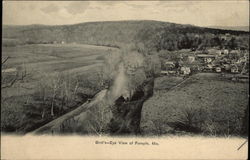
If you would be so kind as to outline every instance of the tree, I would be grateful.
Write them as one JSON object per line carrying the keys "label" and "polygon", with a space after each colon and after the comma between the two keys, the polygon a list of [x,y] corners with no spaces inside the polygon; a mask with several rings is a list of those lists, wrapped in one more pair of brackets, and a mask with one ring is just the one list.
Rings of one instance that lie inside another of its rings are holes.
{"label": "tree", "polygon": [[232,37],[228,43],[229,48],[232,49],[236,49],[237,48],[237,44],[236,39],[235,37]]}
{"label": "tree", "polygon": [[[55,75],[57,76],[53,79],[52,80],[52,86],[51,86],[53,90],[52,98],[51,107],[51,115],[53,118],[54,114],[54,103],[57,93],[58,90],[60,86],[61,78],[59,75]],[[67,88],[66,83],[64,83],[66,92],[67,94]]]}
{"label": "tree", "polygon": [[[1,82],[1,89],[9,88],[13,86],[13,85],[19,81],[23,80],[27,75],[26,67],[23,64],[23,67],[21,67],[18,69],[14,70],[14,74],[13,72],[8,74],[8,72],[3,69],[2,69]],[[6,66],[7,61],[11,58],[9,56],[5,58],[2,63],[1,62],[2,68],[8,68]]]}

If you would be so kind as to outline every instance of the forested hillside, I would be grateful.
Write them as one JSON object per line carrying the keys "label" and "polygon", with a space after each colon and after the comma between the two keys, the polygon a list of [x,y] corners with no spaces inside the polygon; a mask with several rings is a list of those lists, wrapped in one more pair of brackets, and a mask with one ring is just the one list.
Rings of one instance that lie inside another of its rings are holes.
{"label": "forested hillside", "polygon": [[[217,46],[229,48],[241,47],[246,49],[248,48],[249,40],[248,36],[249,32],[215,29],[205,28],[188,25],[183,25],[172,23],[156,21],[151,21],[121,21],[99,22],[91,22],[72,25],[64,25],[52,26],[40,25],[18,26],[3,26],[3,30],[4,46],[13,43],[21,44],[52,43],[79,43],[99,45],[115,46],[118,47],[125,43],[143,42],[145,46],[151,49],[162,50],[160,49],[169,50],[176,50],[186,48],[191,48],[200,49],[206,46]],[[226,34],[228,35],[226,38],[221,36]]]}

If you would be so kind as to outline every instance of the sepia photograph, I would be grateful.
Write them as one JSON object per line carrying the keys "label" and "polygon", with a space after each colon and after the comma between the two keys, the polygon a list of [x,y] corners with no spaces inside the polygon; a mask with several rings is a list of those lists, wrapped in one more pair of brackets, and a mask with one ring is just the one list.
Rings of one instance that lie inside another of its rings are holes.
{"label": "sepia photograph", "polygon": [[[1,72],[1,153],[4,159],[122,159],[179,159],[176,151],[166,150],[167,154],[163,148],[173,146],[196,151],[198,156],[194,156],[195,152],[183,151],[184,159],[199,159],[222,158],[247,159],[249,115],[249,1],[243,0],[215,1],[211,0],[193,1],[135,1],[2,1],[2,49]],[[68,147],[84,145],[85,151],[90,150],[87,146],[92,146],[91,156],[77,154],[78,149],[74,150],[75,156],[56,154],[60,147]],[[54,144],[54,155],[38,154],[37,150],[30,155],[30,149],[38,149],[42,152],[45,148],[49,150]],[[108,148],[106,152],[97,149],[95,155],[100,153],[100,157],[92,157],[92,152],[100,146]],[[120,152],[121,156],[109,157],[115,152]],[[156,154],[146,153],[151,149],[147,147],[151,147]],[[131,149],[120,151],[124,145]],[[42,144],[49,146],[40,148]],[[200,149],[194,148],[201,145]],[[80,140],[77,144],[77,136]],[[112,152],[112,146],[116,151]],[[11,152],[18,150],[16,154]]]}

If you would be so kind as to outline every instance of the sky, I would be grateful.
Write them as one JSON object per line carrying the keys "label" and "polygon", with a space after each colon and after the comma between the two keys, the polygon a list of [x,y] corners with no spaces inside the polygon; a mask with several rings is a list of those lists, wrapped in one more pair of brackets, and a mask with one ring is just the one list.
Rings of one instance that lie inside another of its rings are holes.
{"label": "sky", "polygon": [[72,24],[95,21],[106,21],[129,20],[154,20],[185,24],[190,24],[200,26],[249,26],[249,0],[233,0],[225,1],[227,0],[215,1],[190,1],[184,1],[18,1],[3,1],[3,24],[20,25],[38,24],[53,25]]}

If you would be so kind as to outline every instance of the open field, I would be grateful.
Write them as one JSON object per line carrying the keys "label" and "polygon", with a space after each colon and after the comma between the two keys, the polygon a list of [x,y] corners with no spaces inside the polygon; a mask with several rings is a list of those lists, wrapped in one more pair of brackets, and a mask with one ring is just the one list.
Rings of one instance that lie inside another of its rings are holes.
{"label": "open field", "polygon": [[[27,45],[11,47],[4,47],[2,57],[10,56],[12,58],[8,62],[8,66],[12,67],[16,67],[23,64],[27,67],[28,70],[33,69],[36,71],[47,71],[51,72],[56,71],[65,71],[69,69],[85,66],[92,64],[100,63],[100,60],[96,59],[99,56],[104,54],[113,49],[113,48],[97,46],[86,45],[70,44],[39,44],[37,45]],[[63,66],[68,66],[65,68],[61,67]]]}
{"label": "open field", "polygon": [[211,135],[240,135],[243,120],[248,103],[248,83],[241,83],[228,80],[215,73],[200,73],[192,76],[179,86],[173,89],[167,90],[175,85],[172,84],[180,82],[180,79],[172,77],[161,77],[156,79],[155,86],[154,96],[145,102],[143,107],[141,123],[142,132],[147,135],[148,134],[159,135],[177,133],[181,134],[194,133],[199,133]]}
{"label": "open field", "polygon": [[[103,59],[98,58],[114,50],[113,48],[96,46],[87,45],[69,44],[42,44],[38,45],[29,45],[10,47],[3,47],[3,51],[2,55],[3,59],[9,56],[10,58],[7,62],[2,69],[11,68],[25,67],[26,71],[29,76],[19,85],[23,86],[25,93],[31,92],[32,88],[41,77],[45,75],[52,75],[56,73],[62,73],[73,74],[71,73],[83,74],[87,72],[91,72],[96,70],[102,65]],[[6,93],[4,97],[14,96],[12,95],[18,94],[17,90],[18,84],[12,88],[5,91]],[[25,94],[20,92],[20,96],[21,95]],[[27,91],[24,89],[29,88]]]}
{"label": "open field", "polygon": [[[8,76],[14,75],[15,71],[24,70],[27,74],[23,79],[16,82],[13,86],[2,89],[1,99],[1,119],[2,129],[11,131],[16,130],[22,126],[25,116],[25,112],[29,110],[34,113],[39,112],[36,119],[40,121],[39,114],[43,113],[40,110],[36,111],[32,111],[32,109],[41,106],[40,108],[51,106],[51,100],[56,107],[61,106],[65,106],[62,112],[59,113],[52,118],[53,119],[67,111],[72,109],[86,100],[86,94],[91,95],[95,93],[98,88],[96,74],[99,72],[104,60],[103,56],[114,51],[114,48],[98,46],[71,44],[39,44],[35,45],[27,45],[7,47],[3,47],[2,54],[2,59],[9,58],[3,66],[2,71],[6,71],[3,76],[8,80]],[[78,97],[78,93],[82,94],[84,99]],[[25,105],[26,105],[32,108],[25,109]],[[57,88],[54,93],[54,99],[53,96],[53,89]],[[43,94],[44,100],[43,101],[40,94]],[[35,120],[30,119],[30,120],[35,122]],[[51,119],[51,117],[46,119]]]}

